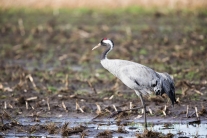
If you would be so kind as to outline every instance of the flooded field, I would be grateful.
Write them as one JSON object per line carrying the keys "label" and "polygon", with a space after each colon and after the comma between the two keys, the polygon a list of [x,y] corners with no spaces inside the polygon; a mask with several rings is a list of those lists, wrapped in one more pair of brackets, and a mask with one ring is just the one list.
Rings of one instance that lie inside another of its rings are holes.
{"label": "flooded field", "polygon": [[[169,119],[166,120],[162,119],[149,119],[150,123],[148,127],[148,133],[144,128],[142,123],[138,120],[127,120],[117,121],[113,119],[93,119],[88,116],[86,120],[82,115],[78,117],[69,117],[71,118],[65,117],[40,117],[36,118],[30,117],[22,117],[15,120],[19,123],[12,122],[14,123],[6,122],[4,123],[8,125],[4,125],[3,128],[9,130],[2,132],[2,136],[11,137],[28,137],[32,136],[55,137],[60,137],[66,133],[71,137],[81,137],[79,136],[88,137],[100,136],[119,137],[146,137],[144,136],[151,137],[197,137],[206,138],[207,132],[207,126],[206,121],[198,124],[191,124],[184,121],[176,122]],[[64,129],[65,125],[67,125],[66,128],[68,129]]]}
{"label": "flooded field", "polygon": [[[157,12],[159,11],[144,11],[137,9],[118,11],[76,10],[68,10],[64,9],[56,10],[47,10],[11,9],[9,10],[0,10],[0,126],[0,136],[5,137],[60,137],[64,136],[77,137],[159,137],[168,138],[191,137],[206,138],[207,132],[207,63],[207,16],[206,11],[197,11],[193,12],[187,11]],[[113,58],[129,60],[143,64],[160,72],[167,72],[173,76],[176,88],[176,98],[179,103],[172,106],[170,101],[166,95],[160,96],[151,95],[144,98],[147,105],[148,130],[144,130],[143,126],[144,120],[142,108],[136,111],[127,111],[112,117],[109,117],[117,110],[134,108],[141,106],[141,102],[134,92],[126,87],[117,79],[102,67],[99,60],[103,49],[92,51],[90,50],[105,37],[112,39],[115,44],[114,50],[107,57]]]}

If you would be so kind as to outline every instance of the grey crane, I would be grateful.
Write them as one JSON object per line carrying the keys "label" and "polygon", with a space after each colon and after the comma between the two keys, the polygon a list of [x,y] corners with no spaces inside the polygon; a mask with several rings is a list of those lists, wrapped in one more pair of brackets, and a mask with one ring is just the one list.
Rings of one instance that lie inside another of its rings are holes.
{"label": "grey crane", "polygon": [[171,101],[173,106],[175,102],[176,104],[175,93],[175,89],[173,80],[170,76],[169,74],[156,72],[152,69],[141,64],[130,61],[117,59],[109,59],[107,58],[107,54],[113,49],[114,45],[113,41],[109,39],[105,38],[103,38],[99,44],[92,49],[93,50],[101,46],[106,47],[108,48],[103,52],[101,59],[101,62],[102,66],[115,76],[121,80],[124,84],[135,91],[135,92],[140,98],[144,111],[144,120],[145,122],[144,127],[147,128],[146,109],[145,102],[144,104],[143,96],[151,94],[154,91],[156,95],[161,95],[165,93],[167,94]]}

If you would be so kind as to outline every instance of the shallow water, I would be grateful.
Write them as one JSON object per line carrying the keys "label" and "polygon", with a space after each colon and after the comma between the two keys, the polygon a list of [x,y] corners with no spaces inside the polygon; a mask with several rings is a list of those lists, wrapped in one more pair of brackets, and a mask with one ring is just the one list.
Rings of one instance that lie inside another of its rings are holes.
{"label": "shallow water", "polygon": [[160,124],[158,125],[154,125],[152,129],[154,131],[162,132],[162,133],[166,134],[170,132],[170,133],[175,134],[178,136],[190,136],[188,137],[195,136],[204,137],[206,138],[207,136],[207,124],[196,124],[192,125],[184,124],[173,124],[169,127],[167,128],[162,125],[164,124]]}
{"label": "shallow water", "polygon": [[[38,118],[39,122],[35,121],[33,117],[25,117],[23,118],[16,119],[21,125],[30,127],[36,125],[44,125],[48,124],[52,122],[56,124],[59,128],[61,128],[65,122],[69,122],[69,127],[74,127],[79,126],[81,125],[86,127],[88,136],[85,137],[92,137],[96,136],[99,132],[101,132],[105,130],[109,130],[113,132],[113,134],[112,132],[113,137],[120,137],[118,136],[127,137],[135,137],[136,133],[143,133],[144,128],[142,123],[134,121],[135,120],[126,120],[121,122],[121,124],[122,128],[128,133],[121,133],[117,131],[120,126],[117,126],[117,122],[112,119],[94,120],[90,119],[70,118],[66,118],[62,117],[62,118],[57,117],[51,118]],[[154,132],[160,132],[164,134],[166,134],[170,133],[174,134],[174,138],[185,137],[193,137],[206,138],[207,136],[207,124],[191,124],[193,125],[178,123],[157,123],[159,124],[153,123],[155,124],[148,124],[148,130],[150,130]],[[12,130],[14,131],[10,131],[4,132],[2,136],[11,137],[23,137],[27,136],[46,137],[61,137],[61,133],[55,134],[48,134],[48,132],[47,131],[39,132],[38,131],[31,133],[20,131]],[[80,137],[80,133],[75,134],[71,135],[73,137]],[[8,122],[3,122],[6,123]]]}
{"label": "shallow water", "polygon": [[[196,137],[196,136],[200,138],[206,138],[207,136],[207,124],[199,124],[194,125],[182,124],[170,124],[170,127],[165,127],[165,125],[163,124],[157,124],[148,127],[148,130],[152,130],[154,132],[160,132],[164,134],[168,134],[169,133],[174,134],[174,137]],[[130,132],[143,132],[144,127],[143,126],[143,125],[139,123],[136,123],[132,126],[125,126],[125,130],[129,131]],[[107,130],[117,130],[118,128],[118,126],[114,125],[108,125],[110,126],[105,125],[97,127],[100,129]]]}

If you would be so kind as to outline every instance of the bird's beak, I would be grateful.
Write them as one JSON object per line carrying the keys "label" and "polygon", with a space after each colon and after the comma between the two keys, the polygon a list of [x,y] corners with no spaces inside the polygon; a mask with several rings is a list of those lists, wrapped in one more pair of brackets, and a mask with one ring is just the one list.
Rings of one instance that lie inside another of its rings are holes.
{"label": "bird's beak", "polygon": [[100,42],[99,44],[95,46],[92,50],[93,50],[101,46]]}

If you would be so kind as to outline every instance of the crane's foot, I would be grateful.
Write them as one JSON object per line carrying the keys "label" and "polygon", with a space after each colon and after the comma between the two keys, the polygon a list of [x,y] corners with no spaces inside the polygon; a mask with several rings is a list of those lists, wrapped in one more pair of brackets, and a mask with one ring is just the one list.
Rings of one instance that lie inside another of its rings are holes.
{"label": "crane's foot", "polygon": [[110,118],[114,117],[118,115],[123,112],[130,111],[134,111],[142,108],[144,107],[135,107],[137,108],[133,108],[124,110],[119,110],[112,113],[109,117]]}

